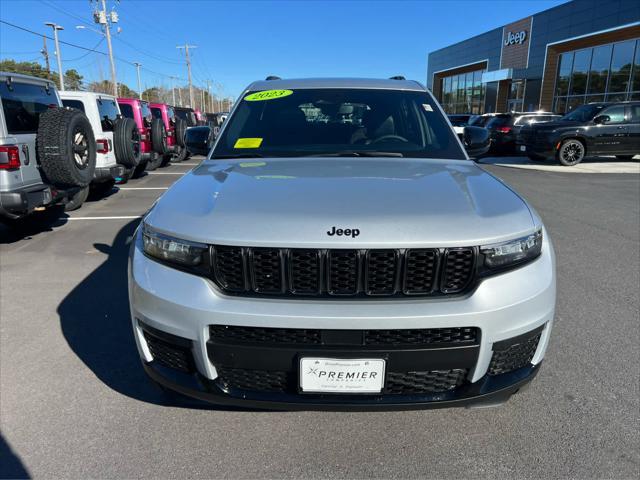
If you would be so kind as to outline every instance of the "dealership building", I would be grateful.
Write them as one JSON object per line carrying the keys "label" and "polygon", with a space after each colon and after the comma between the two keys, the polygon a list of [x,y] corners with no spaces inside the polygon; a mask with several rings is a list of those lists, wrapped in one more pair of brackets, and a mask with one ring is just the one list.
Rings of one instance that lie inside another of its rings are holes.
{"label": "dealership building", "polygon": [[574,0],[433,52],[428,55],[427,84],[447,113],[478,113],[543,110],[564,113],[584,103],[600,101],[640,100],[640,0]]}

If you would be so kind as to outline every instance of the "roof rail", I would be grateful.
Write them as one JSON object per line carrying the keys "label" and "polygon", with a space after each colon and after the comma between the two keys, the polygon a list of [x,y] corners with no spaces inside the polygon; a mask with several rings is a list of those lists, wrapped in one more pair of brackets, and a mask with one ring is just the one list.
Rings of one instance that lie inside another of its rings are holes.
{"label": "roof rail", "polygon": [[398,76],[393,76],[388,79],[392,80],[406,80],[406,78],[405,77],[401,75],[396,75]]}
{"label": "roof rail", "polygon": [[277,80],[281,80],[281,78],[277,76],[273,75],[268,75],[265,80],[268,81]]}

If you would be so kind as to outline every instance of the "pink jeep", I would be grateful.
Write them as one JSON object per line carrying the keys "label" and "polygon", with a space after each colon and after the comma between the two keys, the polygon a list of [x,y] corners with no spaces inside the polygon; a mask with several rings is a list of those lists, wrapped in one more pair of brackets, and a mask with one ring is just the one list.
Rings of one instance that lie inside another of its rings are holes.
{"label": "pink jeep", "polygon": [[165,127],[167,134],[167,151],[164,155],[164,164],[170,161],[179,162],[183,160],[186,154],[186,149],[184,143],[184,133],[186,129],[186,124],[184,120],[176,116],[172,106],[162,103],[151,103],[149,104],[153,117],[161,120]]}
{"label": "pink jeep", "polygon": [[167,146],[167,131],[164,124],[160,119],[155,121],[150,108],[148,102],[135,98],[118,98],[118,102],[122,115],[134,120],[139,131],[141,140],[140,144],[140,148],[142,155],[142,160],[135,173],[140,174],[145,170],[154,170],[161,165]]}

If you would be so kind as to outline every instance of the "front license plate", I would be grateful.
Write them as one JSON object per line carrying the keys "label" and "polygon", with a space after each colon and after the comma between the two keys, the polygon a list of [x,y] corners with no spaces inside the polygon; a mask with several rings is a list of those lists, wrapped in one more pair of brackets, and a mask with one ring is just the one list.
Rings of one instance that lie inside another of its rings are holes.
{"label": "front license plate", "polygon": [[520,147],[520,151],[524,152],[525,150],[526,152],[526,147],[525,145],[521,145]]}
{"label": "front license plate", "polygon": [[300,361],[300,389],[304,392],[345,393],[380,393],[384,385],[385,359],[342,359],[303,357]]}

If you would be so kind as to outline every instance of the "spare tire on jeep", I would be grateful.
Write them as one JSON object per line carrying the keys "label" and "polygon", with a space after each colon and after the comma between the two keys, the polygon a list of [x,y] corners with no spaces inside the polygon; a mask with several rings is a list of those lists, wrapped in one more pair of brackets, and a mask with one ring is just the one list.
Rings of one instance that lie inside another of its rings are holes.
{"label": "spare tire on jeep", "polygon": [[167,154],[167,134],[165,126],[162,120],[158,118],[154,118],[151,127],[151,138],[152,146],[153,150],[161,155]]}
{"label": "spare tire on jeep", "polygon": [[137,167],[141,161],[142,155],[140,143],[141,142],[140,133],[134,120],[130,118],[125,117],[117,120],[115,124],[113,139],[114,139],[114,147],[117,163],[129,168]]}
{"label": "spare tire on jeep", "polygon": [[177,117],[175,123],[175,141],[177,145],[181,147],[185,147],[184,138],[187,126],[185,120]]}
{"label": "spare tire on jeep", "polygon": [[96,142],[90,122],[83,112],[75,109],[61,108],[52,108],[40,114],[37,136],[37,153],[40,165],[47,180],[54,185],[61,188],[88,186],[93,178],[96,165]]}

